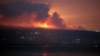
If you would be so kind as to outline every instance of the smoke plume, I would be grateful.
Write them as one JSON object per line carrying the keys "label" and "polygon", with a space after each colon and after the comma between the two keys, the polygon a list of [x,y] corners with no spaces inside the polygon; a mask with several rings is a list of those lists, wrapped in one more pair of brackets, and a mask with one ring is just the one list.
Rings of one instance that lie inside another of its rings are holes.
{"label": "smoke plume", "polygon": [[21,2],[16,2],[14,3],[7,4],[5,5],[1,5],[0,7],[1,11],[0,9],[0,14],[2,14],[6,17],[8,17],[12,16],[10,17],[15,16],[19,16],[23,14],[25,12],[29,14],[35,12],[37,13],[37,17],[38,19],[36,20],[42,20],[49,16],[48,14],[49,8],[49,6],[45,4],[35,3]]}
{"label": "smoke plume", "polygon": [[[73,27],[71,27],[67,25],[66,26],[62,18],[60,18],[60,15],[56,12],[54,12],[52,16],[48,13],[50,9],[50,6],[47,4],[43,3],[39,3],[33,2],[35,3],[25,2],[11,2],[13,3],[4,4],[0,4],[0,26],[16,27],[20,27],[31,28],[40,28],[38,27],[43,28],[47,28],[62,29],[68,29],[72,28],[73,30]],[[74,26],[75,30],[76,28]]]}
{"label": "smoke plume", "polygon": [[53,14],[53,15],[51,19],[53,24],[59,28],[63,29],[67,27],[66,26],[64,23],[62,18],[60,18],[60,15],[56,12],[54,13]]}
{"label": "smoke plume", "polygon": [[18,27],[16,26],[21,27],[40,27],[37,25],[44,24],[46,23],[46,24],[51,26],[53,28],[65,28],[65,24],[64,26],[63,21],[59,16],[59,14],[55,12],[53,15],[54,16],[50,16],[48,12],[49,12],[50,8],[51,7],[47,4],[41,3],[36,3],[22,2],[16,2],[12,3],[6,4],[1,4],[0,7],[0,16],[3,16],[1,17],[0,18],[3,18],[1,19],[0,19],[0,23],[1,21],[0,25],[10,26],[14,26]]}

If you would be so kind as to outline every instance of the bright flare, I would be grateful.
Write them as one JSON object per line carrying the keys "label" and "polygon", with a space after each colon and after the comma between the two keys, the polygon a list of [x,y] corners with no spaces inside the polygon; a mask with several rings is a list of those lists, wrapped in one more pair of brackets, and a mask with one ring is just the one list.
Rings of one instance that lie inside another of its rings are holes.
{"label": "bright flare", "polygon": [[41,23],[40,28],[49,28],[49,25],[45,23],[43,24],[42,25]]}
{"label": "bright flare", "polygon": [[35,23],[35,21],[33,25],[35,28],[41,28],[50,29],[54,29],[57,28],[53,25],[45,22],[43,23],[39,22]]}

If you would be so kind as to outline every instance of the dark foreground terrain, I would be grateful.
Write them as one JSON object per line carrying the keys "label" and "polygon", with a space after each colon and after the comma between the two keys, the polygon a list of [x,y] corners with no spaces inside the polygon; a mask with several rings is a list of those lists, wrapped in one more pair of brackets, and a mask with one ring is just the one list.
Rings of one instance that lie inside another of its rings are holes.
{"label": "dark foreground terrain", "polygon": [[10,28],[0,28],[0,56],[100,56],[100,32],[85,31],[81,30],[54,30],[52,29],[53,30],[45,29],[23,29],[19,28],[15,29],[14,27],[14,29]]}
{"label": "dark foreground terrain", "polygon": [[[20,47],[16,46],[17,47],[6,47],[6,48],[1,50],[0,55],[1,56],[100,56],[100,51],[98,51],[98,48],[78,48],[74,47],[76,48],[71,47],[67,48],[69,47],[65,48],[67,47],[44,47],[46,48],[42,47],[28,47],[24,46]],[[4,48],[4,47],[3,46],[3,48]]]}

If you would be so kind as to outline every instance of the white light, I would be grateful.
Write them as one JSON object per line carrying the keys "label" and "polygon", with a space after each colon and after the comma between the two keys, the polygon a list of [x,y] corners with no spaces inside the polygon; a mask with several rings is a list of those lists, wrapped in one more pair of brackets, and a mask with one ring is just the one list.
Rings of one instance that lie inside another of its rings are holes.
{"label": "white light", "polygon": [[22,38],[26,38],[22,36],[21,38],[24,39]]}
{"label": "white light", "polygon": [[35,32],[35,34],[41,34],[39,32]]}

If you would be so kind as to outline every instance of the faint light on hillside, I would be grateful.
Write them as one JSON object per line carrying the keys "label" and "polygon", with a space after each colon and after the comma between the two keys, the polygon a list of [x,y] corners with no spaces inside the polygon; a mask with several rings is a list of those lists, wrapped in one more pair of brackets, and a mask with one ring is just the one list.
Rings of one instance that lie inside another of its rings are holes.
{"label": "faint light on hillside", "polygon": [[97,48],[99,46],[97,44],[93,46]]}
{"label": "faint light on hillside", "polygon": [[36,35],[41,33],[39,33],[39,32],[35,32]]}
{"label": "faint light on hillside", "polygon": [[26,37],[23,36],[20,38],[24,39]]}
{"label": "faint light on hillside", "polygon": [[96,32],[100,32],[100,30],[95,30]]}

